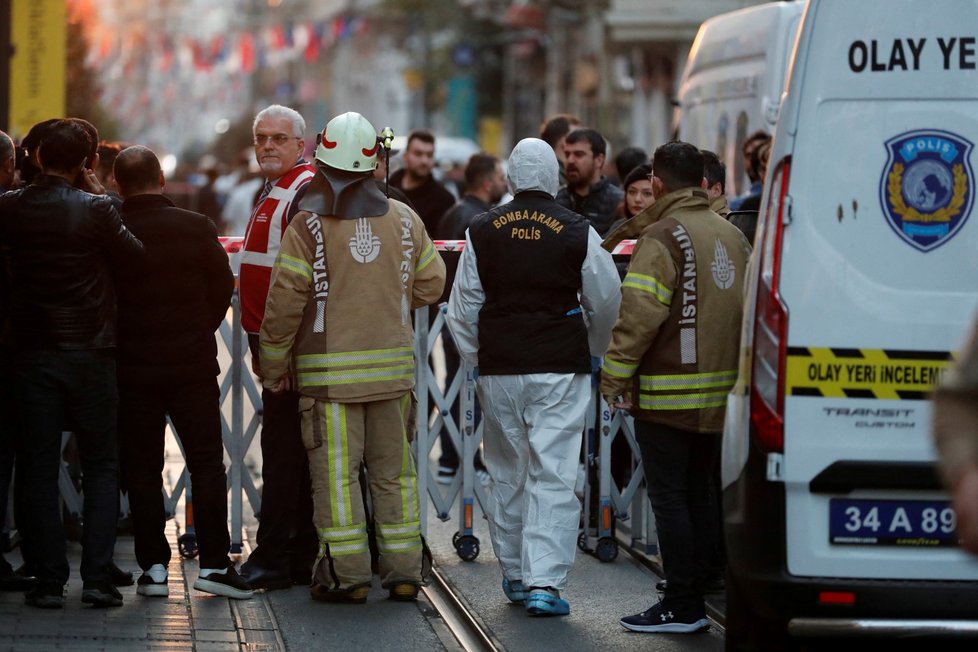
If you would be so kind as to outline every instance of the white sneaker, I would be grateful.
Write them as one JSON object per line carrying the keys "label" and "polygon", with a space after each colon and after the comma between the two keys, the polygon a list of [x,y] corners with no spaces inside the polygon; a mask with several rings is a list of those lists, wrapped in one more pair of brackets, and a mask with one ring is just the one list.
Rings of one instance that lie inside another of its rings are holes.
{"label": "white sneaker", "polygon": [[161,564],[154,564],[147,570],[143,572],[137,582],[137,594],[150,597],[168,597],[169,593],[168,584],[168,572],[166,567]]}

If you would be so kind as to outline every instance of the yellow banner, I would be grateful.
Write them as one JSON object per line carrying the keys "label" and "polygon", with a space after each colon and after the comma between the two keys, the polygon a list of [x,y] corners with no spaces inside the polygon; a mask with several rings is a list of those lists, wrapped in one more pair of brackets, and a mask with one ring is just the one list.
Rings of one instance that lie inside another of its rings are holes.
{"label": "yellow banner", "polygon": [[10,107],[9,118],[11,135],[22,138],[33,124],[46,119],[65,116],[66,107],[66,4],[64,0],[12,0],[11,36],[13,55],[10,60]]}
{"label": "yellow banner", "polygon": [[788,351],[786,366],[786,395],[791,396],[807,396],[840,398],[911,399],[924,399],[939,381],[954,358],[954,353],[935,351],[904,351],[865,349],[842,349],[807,347],[791,347]]}

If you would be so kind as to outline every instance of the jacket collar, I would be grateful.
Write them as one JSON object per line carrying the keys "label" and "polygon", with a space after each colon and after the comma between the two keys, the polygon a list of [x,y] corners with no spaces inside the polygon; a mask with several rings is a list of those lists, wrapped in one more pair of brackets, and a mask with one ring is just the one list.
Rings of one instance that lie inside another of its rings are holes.
{"label": "jacket collar", "polygon": [[130,196],[125,199],[122,205],[122,210],[126,212],[138,211],[163,207],[173,207],[175,205],[171,199],[165,195],[149,193]]}
{"label": "jacket collar", "polygon": [[42,172],[37,175],[32,182],[32,184],[43,186],[56,186],[73,187],[69,181],[63,177],[55,175],[46,174]]}
{"label": "jacket collar", "polygon": [[709,201],[706,191],[696,188],[687,188],[665,195],[629,219],[605,236],[601,246],[610,251],[623,240],[630,239],[637,239],[647,227],[665,217],[667,212],[680,208],[709,208]]}
{"label": "jacket collar", "polygon": [[710,203],[710,209],[719,214],[723,211],[729,212],[729,205],[726,196],[720,195],[712,200]]}
{"label": "jacket collar", "polygon": [[491,207],[489,203],[484,201],[480,198],[470,194],[465,194],[462,201],[472,204],[472,205],[485,211]]}
{"label": "jacket collar", "polygon": [[656,222],[677,210],[700,209],[709,210],[709,198],[707,192],[700,188],[684,188],[667,194],[655,200],[653,204],[640,214],[649,212],[649,224]]}

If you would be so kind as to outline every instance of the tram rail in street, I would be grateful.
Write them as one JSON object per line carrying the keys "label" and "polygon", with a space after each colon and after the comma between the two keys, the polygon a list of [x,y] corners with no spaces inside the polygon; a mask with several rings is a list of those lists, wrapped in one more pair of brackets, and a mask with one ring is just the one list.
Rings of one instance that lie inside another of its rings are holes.
{"label": "tram rail in street", "polygon": [[[452,649],[456,646],[466,652],[503,652],[506,648],[487,628],[468,606],[448,580],[436,568],[431,570],[431,580],[427,586],[422,587],[422,593],[434,610],[434,614],[426,611],[425,615],[447,648]],[[446,627],[455,641],[444,640]],[[437,625],[436,620],[442,621],[444,628]]]}

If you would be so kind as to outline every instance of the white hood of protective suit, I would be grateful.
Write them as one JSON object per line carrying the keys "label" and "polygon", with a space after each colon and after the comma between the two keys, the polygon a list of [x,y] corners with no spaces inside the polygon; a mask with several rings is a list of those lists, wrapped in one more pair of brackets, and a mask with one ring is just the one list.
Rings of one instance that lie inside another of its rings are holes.
{"label": "white hood of protective suit", "polygon": [[559,168],[556,156],[550,145],[538,138],[527,138],[520,141],[513,150],[508,160],[508,183],[510,191],[513,195],[526,191],[533,190],[542,191],[554,197],[559,189]]}

